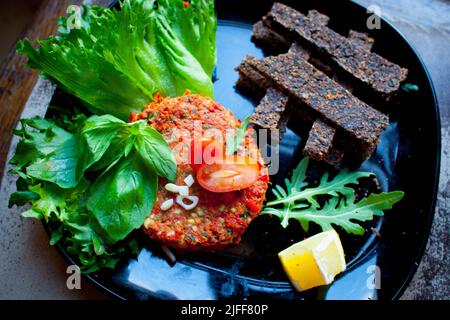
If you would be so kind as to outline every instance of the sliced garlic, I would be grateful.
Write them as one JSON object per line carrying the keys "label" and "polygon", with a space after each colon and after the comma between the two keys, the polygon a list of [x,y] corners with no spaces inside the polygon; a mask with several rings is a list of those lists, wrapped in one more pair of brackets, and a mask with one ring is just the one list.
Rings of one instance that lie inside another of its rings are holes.
{"label": "sliced garlic", "polygon": [[194,183],[195,181],[192,175],[187,176],[184,180],[185,184],[189,187],[191,187]]}
{"label": "sliced garlic", "polygon": [[169,191],[170,192],[177,193],[183,196],[188,196],[189,194],[189,187],[187,186],[179,186],[172,183],[169,183],[165,185],[165,189]]}
{"label": "sliced garlic", "polygon": [[173,199],[169,199],[165,201],[161,204],[160,209],[164,211],[168,210],[172,207],[174,203]]}
{"label": "sliced garlic", "polygon": [[[199,201],[199,197],[195,196],[184,196],[178,195],[176,198],[176,202],[182,207],[186,210],[190,210],[194,209],[197,205]],[[183,201],[186,200],[186,199],[190,201],[192,202],[189,204],[187,204]]]}
{"label": "sliced garlic", "polygon": [[189,194],[189,187],[187,186],[179,186],[178,191],[179,195],[184,196],[188,196]]}
{"label": "sliced garlic", "polygon": [[170,192],[177,193],[178,193],[178,188],[180,187],[172,183],[169,183],[165,185],[165,189]]}

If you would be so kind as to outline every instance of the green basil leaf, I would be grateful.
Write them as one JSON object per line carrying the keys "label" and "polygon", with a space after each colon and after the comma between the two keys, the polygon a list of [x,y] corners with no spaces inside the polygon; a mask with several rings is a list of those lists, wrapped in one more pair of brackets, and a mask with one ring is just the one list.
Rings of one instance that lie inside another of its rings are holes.
{"label": "green basil leaf", "polygon": [[88,119],[85,124],[82,130],[81,135],[85,140],[89,149],[94,156],[93,162],[97,162],[105,153],[117,135],[127,127],[127,124],[121,120],[113,116],[109,115],[105,115],[101,116],[93,116]]}
{"label": "green basil leaf", "polygon": [[157,186],[157,177],[154,173],[146,169],[140,158],[135,155],[123,159],[112,168],[109,172],[98,179],[90,188],[90,195],[87,202],[87,207],[91,212],[99,228],[99,232],[108,243],[113,243],[123,239],[132,231],[140,227],[150,211],[156,198]]}
{"label": "green basil leaf", "polygon": [[[170,148],[162,136],[151,127],[147,127],[145,121],[126,123],[112,116],[91,116],[84,124],[77,119],[73,124],[73,134],[63,130],[50,121],[35,119],[24,120],[24,127],[16,132],[21,138],[16,154],[14,172],[20,176],[18,192],[11,195],[10,204],[22,205],[28,202],[32,203],[32,208],[23,213],[23,217],[30,217],[60,223],[61,227],[51,237],[51,245],[62,240],[68,251],[78,259],[83,272],[91,272],[104,268],[113,268],[124,253],[136,253],[136,242],[128,238],[131,231],[140,227],[151,209],[156,198],[157,186],[157,174],[174,179],[176,172],[176,164]],[[84,173],[88,170],[93,172],[89,177],[91,181],[84,179]]]}
{"label": "green basil leaf", "polygon": [[174,156],[172,150],[159,132],[149,126],[144,125],[140,127],[140,133],[136,137],[135,148],[141,157],[143,162],[158,175],[166,178],[170,181],[174,181],[176,177],[177,167],[176,161]]}

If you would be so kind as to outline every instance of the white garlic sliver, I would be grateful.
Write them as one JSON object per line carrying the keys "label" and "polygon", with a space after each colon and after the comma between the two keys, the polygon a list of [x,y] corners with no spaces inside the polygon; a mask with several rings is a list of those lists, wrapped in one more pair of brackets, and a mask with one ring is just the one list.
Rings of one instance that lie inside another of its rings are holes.
{"label": "white garlic sliver", "polygon": [[186,186],[179,186],[172,183],[169,183],[165,185],[165,189],[170,192],[175,193],[177,193],[183,196],[188,196],[189,194],[189,188]]}
{"label": "white garlic sliver", "polygon": [[165,189],[170,192],[177,193],[178,193],[178,188],[180,187],[172,183],[169,183],[165,185]]}
{"label": "white garlic sliver", "polygon": [[189,187],[187,186],[179,186],[178,189],[178,194],[182,196],[188,196],[189,194]]}
{"label": "white garlic sliver", "polygon": [[[199,201],[199,198],[196,196],[184,196],[178,195],[176,198],[176,202],[182,207],[186,210],[190,210],[194,209],[197,205]],[[190,201],[192,202],[189,204],[187,204],[183,201],[186,200],[186,199]]]}
{"label": "white garlic sliver", "polygon": [[168,210],[172,207],[174,203],[173,199],[169,199],[165,201],[161,204],[160,209],[164,211]]}
{"label": "white garlic sliver", "polygon": [[192,175],[187,176],[184,180],[185,184],[189,187],[191,187],[194,183],[195,181]]}

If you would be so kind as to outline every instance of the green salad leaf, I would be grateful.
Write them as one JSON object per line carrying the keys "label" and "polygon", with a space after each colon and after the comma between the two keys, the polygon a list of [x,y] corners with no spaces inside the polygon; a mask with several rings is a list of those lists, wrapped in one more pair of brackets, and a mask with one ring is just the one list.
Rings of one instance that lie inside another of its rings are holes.
{"label": "green salad leaf", "polygon": [[[358,184],[358,179],[374,175],[366,172],[350,172],[346,169],[341,170],[331,181],[328,174],[324,174],[318,186],[309,188],[306,179],[306,174],[309,160],[306,156],[294,171],[291,179],[285,179],[286,189],[276,184],[272,191],[276,199],[267,203],[261,214],[270,214],[280,218],[282,226],[287,228],[290,218],[298,220],[304,230],[308,231],[310,222],[319,225],[323,231],[332,229],[333,225],[341,227],[348,233],[359,235],[364,234],[365,230],[358,222],[370,221],[376,216],[383,216],[383,210],[391,209],[393,205],[403,198],[404,192],[396,191],[371,195],[356,202],[355,189],[350,186]],[[319,197],[328,197],[324,204],[320,204]]]}
{"label": "green salad leaf", "polygon": [[319,205],[316,199],[318,195],[322,195],[339,196],[340,193],[344,196],[349,196],[354,193],[354,189],[348,186],[351,184],[357,184],[360,178],[372,176],[372,173],[364,172],[351,172],[347,169],[341,170],[333,179],[329,180],[329,174],[325,173],[322,177],[318,186],[311,188],[304,188],[307,186],[306,177],[306,173],[309,161],[309,158],[304,158],[293,172],[293,176],[291,180],[285,179],[286,190],[277,185],[273,190],[276,200],[268,202],[267,205],[270,206],[281,204],[289,204],[296,201],[305,202],[309,202],[318,208]]}
{"label": "green salad leaf", "polygon": [[22,128],[15,131],[15,134],[21,136],[21,138],[17,146],[16,152],[10,162],[10,163],[15,165],[14,172],[19,172],[26,165],[33,162],[41,156],[47,155],[53,152],[68,140],[71,138],[71,134],[57,126],[54,123],[38,117],[30,119],[21,119],[20,121]]}
{"label": "green salad leaf", "polygon": [[[15,154],[11,161],[15,166],[12,171],[20,176],[17,191],[10,196],[9,206],[31,203],[31,208],[24,212],[23,216],[57,223],[61,226],[53,234],[50,241],[53,245],[62,239],[70,252],[78,257],[85,271],[95,271],[104,267],[113,267],[123,253],[133,251],[136,246],[135,241],[127,238],[130,233],[141,226],[150,211],[156,198],[159,176],[170,179],[175,179],[176,163],[172,151],[162,136],[143,121],[127,123],[110,115],[90,117],[80,124],[74,132],[69,132],[56,125],[53,121],[36,118],[22,120],[22,128],[15,132],[21,137]],[[152,147],[141,147],[148,144]]]}
{"label": "green salad leaf", "polygon": [[98,225],[101,229],[103,238],[109,243],[114,243],[125,238],[129,234],[131,230],[139,228],[143,223],[144,219],[147,217],[156,198],[158,183],[157,175],[145,165],[139,156],[136,153],[134,156],[123,159],[106,174],[102,175],[99,179],[92,184],[90,196],[87,200],[87,208],[93,213],[93,217]]}
{"label": "green salad leaf", "polygon": [[17,191],[13,193],[12,193],[9,200],[8,207],[12,208],[13,205],[22,206],[35,200],[39,200],[40,198],[38,194],[32,191]]}
{"label": "green salad leaf", "polygon": [[[142,159],[146,165],[159,175],[165,177],[169,180],[174,181],[176,177],[176,166],[170,165],[176,161],[171,150],[167,148],[160,148],[160,145],[165,142],[163,137],[155,130],[149,126],[146,126],[144,122],[139,128],[140,134],[136,136],[135,145],[136,151],[140,154]],[[152,154],[154,157],[146,157],[147,154]]]}
{"label": "green salad leaf", "polygon": [[78,137],[74,135],[69,139],[67,140],[55,149],[52,153],[28,166],[26,169],[27,174],[31,177],[40,180],[52,182],[63,188],[71,188],[76,186],[83,176],[85,168],[92,162],[92,157],[90,153],[85,151],[82,140]]}
{"label": "green salad leaf", "polygon": [[164,96],[180,96],[187,90],[213,97],[212,73],[216,62],[216,35],[217,19],[215,13],[213,0],[191,0],[188,7],[181,0],[121,0],[120,10],[84,5],[78,28],[71,28],[72,19],[62,17],[59,21],[59,35],[45,40],[39,40],[36,49],[28,39],[18,42],[17,51],[28,56],[28,66],[43,71],[43,75],[59,85],[65,90],[83,100],[91,112],[98,114],[110,114],[123,120],[127,119],[131,112],[139,111],[152,100],[154,95],[159,92]]}

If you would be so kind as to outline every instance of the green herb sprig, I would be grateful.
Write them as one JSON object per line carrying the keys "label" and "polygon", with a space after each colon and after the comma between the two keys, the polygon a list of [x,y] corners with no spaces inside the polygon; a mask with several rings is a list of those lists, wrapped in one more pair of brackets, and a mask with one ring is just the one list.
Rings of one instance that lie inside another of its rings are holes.
{"label": "green herb sprig", "polygon": [[[396,191],[371,195],[355,203],[355,189],[350,186],[358,184],[358,179],[374,175],[367,172],[350,172],[346,169],[339,172],[331,181],[328,174],[324,174],[318,186],[309,188],[306,179],[306,174],[309,160],[305,157],[294,171],[291,179],[285,179],[286,188],[276,185],[272,190],[276,199],[267,203],[261,214],[270,214],[280,218],[282,226],[286,228],[290,219],[297,219],[304,230],[308,231],[310,222],[319,225],[323,231],[333,229],[333,225],[341,227],[348,233],[358,235],[364,234],[365,230],[358,222],[370,221],[376,216],[383,216],[383,210],[391,209],[393,205],[403,198],[404,192]],[[328,200],[323,205],[319,204],[318,196],[328,196]]]}
{"label": "green herb sprig", "polygon": [[227,135],[226,148],[226,154],[228,155],[232,155],[236,153],[240,145],[244,139],[247,131],[248,126],[250,121],[250,117],[248,117],[244,119],[244,120],[241,124],[237,129],[235,129],[234,135],[228,136]]}

